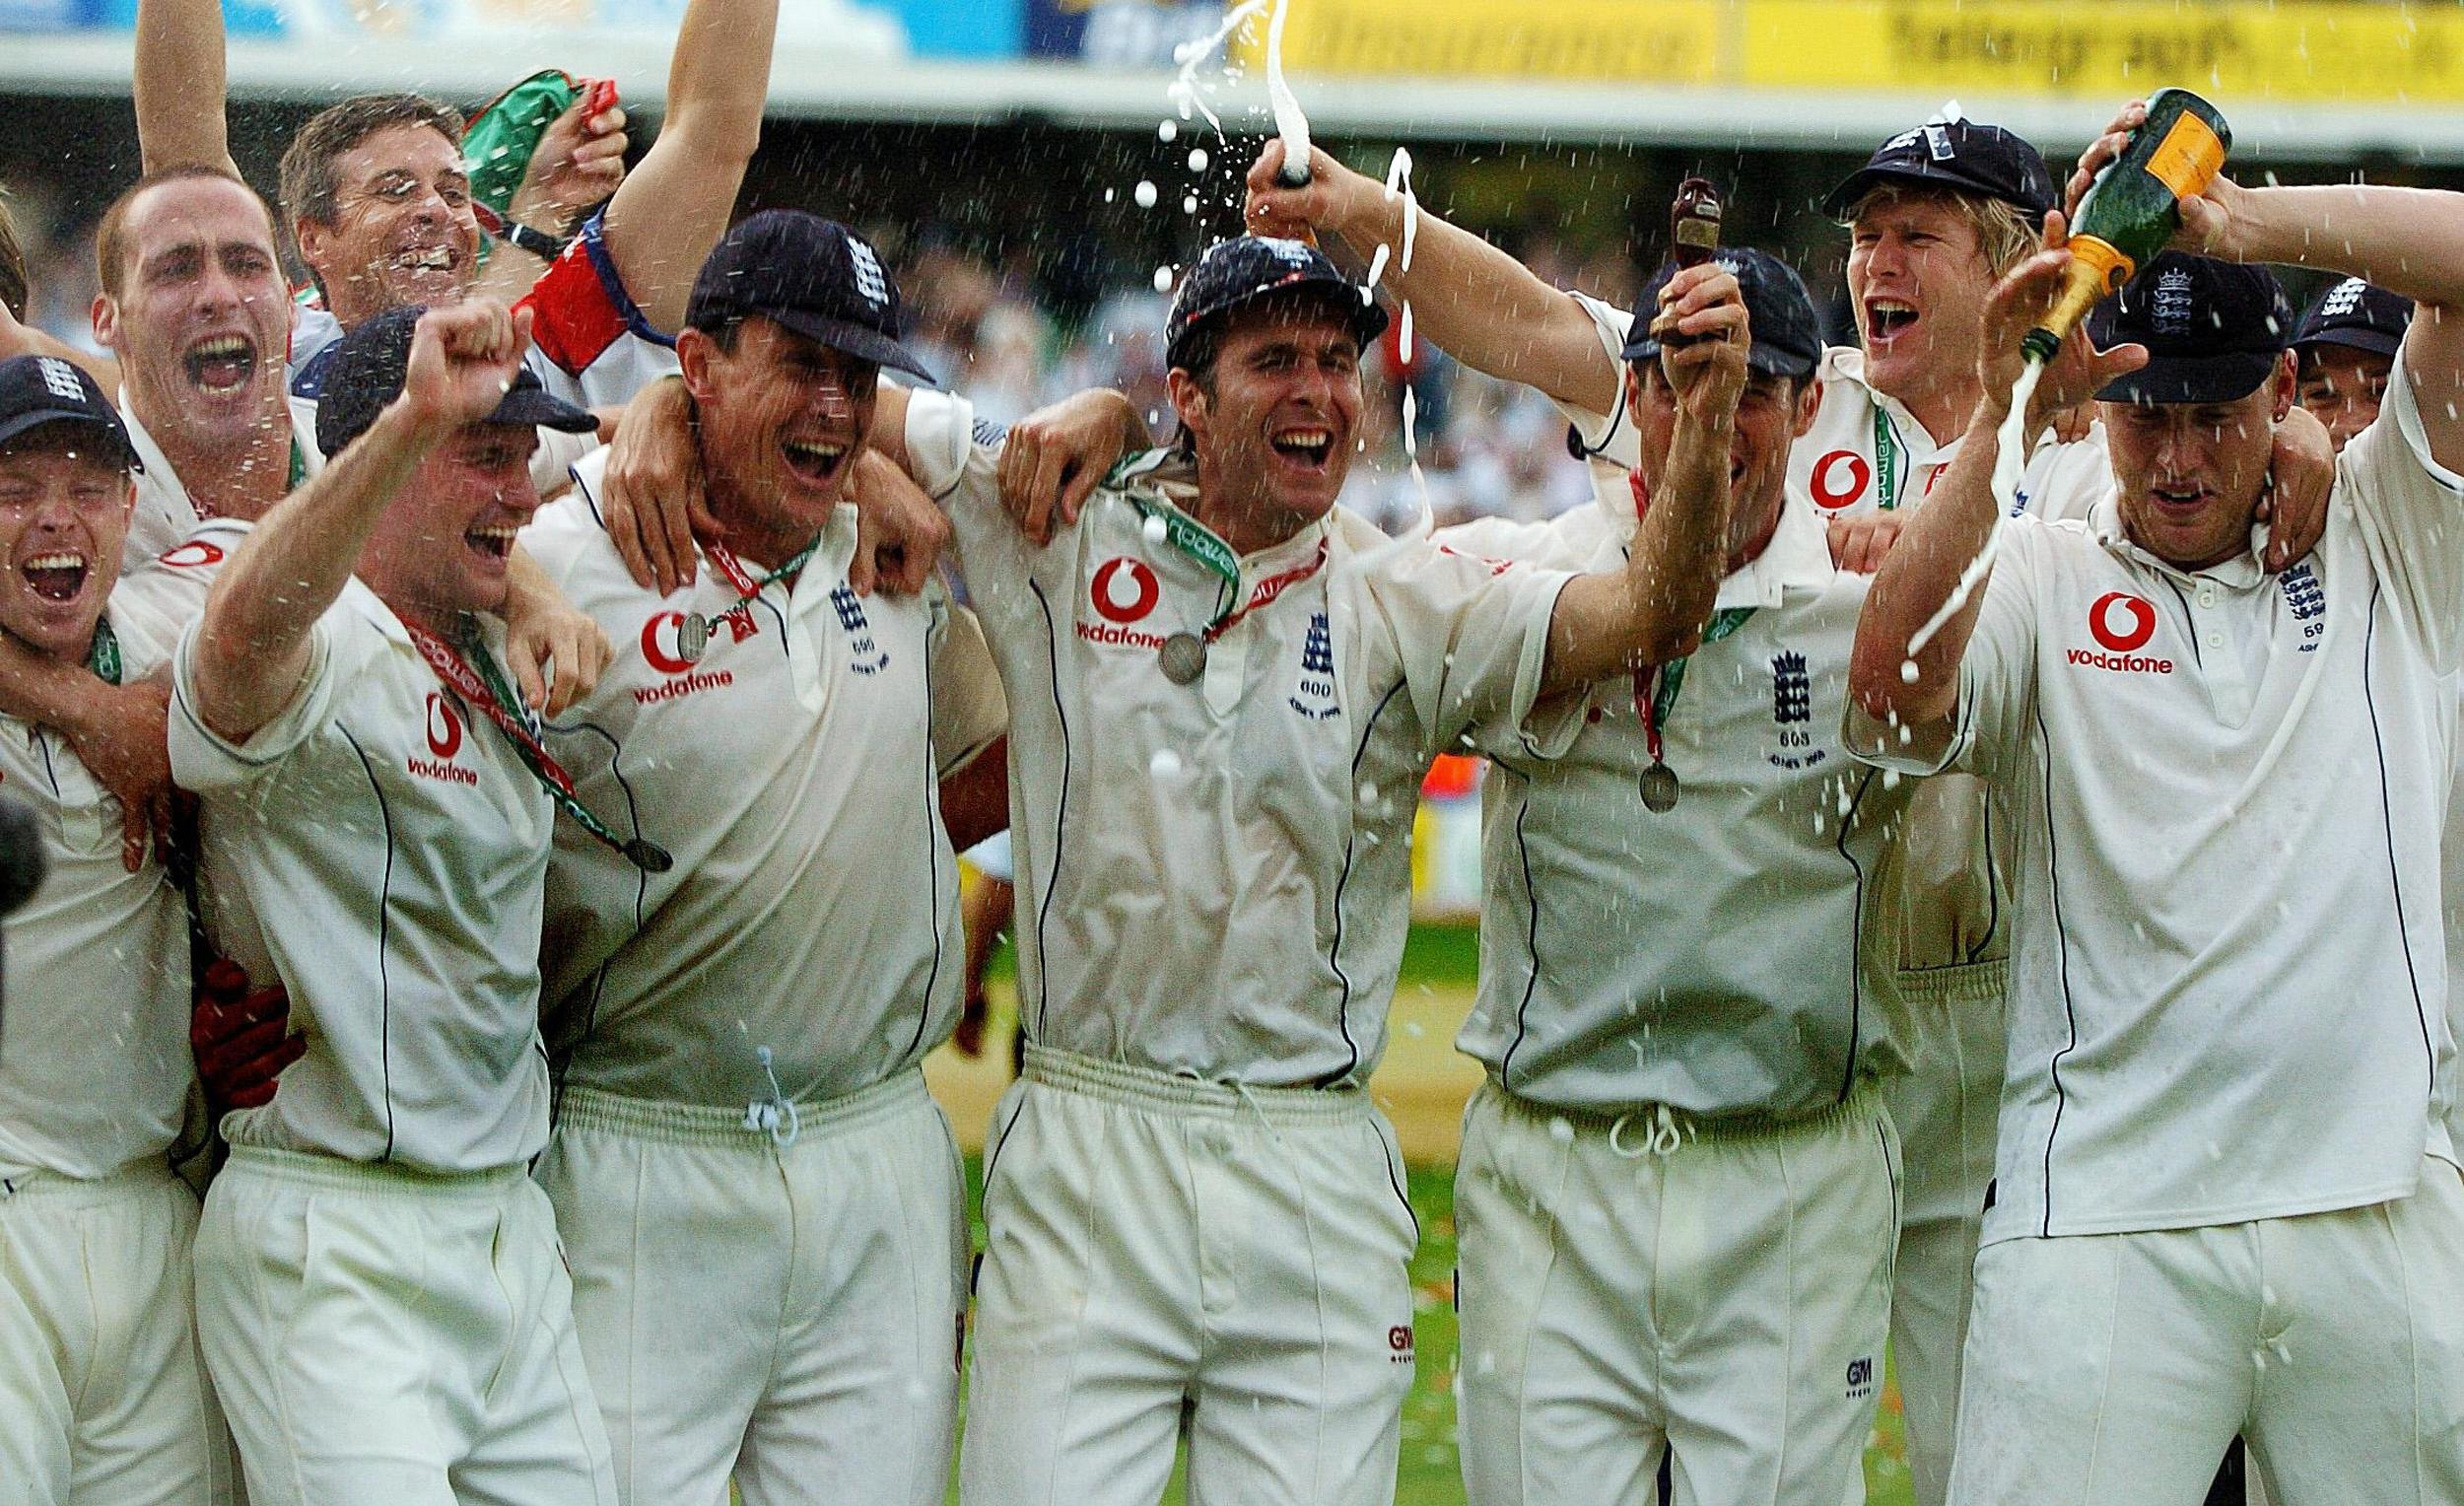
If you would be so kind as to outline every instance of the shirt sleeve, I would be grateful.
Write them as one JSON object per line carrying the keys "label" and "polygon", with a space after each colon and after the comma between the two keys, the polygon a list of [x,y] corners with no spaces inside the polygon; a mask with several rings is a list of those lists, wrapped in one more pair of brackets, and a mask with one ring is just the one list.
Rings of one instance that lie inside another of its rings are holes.
{"label": "shirt sleeve", "polygon": [[309,634],[310,660],[299,687],[281,713],[242,742],[231,742],[208,728],[197,712],[192,668],[203,621],[202,616],[189,624],[172,655],[173,695],[167,732],[174,783],[193,791],[243,787],[269,775],[291,754],[308,742],[330,719],[336,684],[343,676],[336,668],[336,610],[347,610],[338,606],[316,622]]}
{"label": "shirt sleeve", "polygon": [[960,770],[1005,732],[1007,723],[1006,701],[977,614],[963,606],[950,605],[934,644],[931,699],[932,738],[938,774],[945,779]]}
{"label": "shirt sleeve", "polygon": [[1848,699],[1842,726],[1846,746],[1861,762],[1921,776],[1955,768],[1990,779],[2000,777],[2020,740],[2033,704],[2036,630],[2036,575],[2050,532],[2034,516],[2022,515],[2003,522],[1997,559],[1985,586],[1978,619],[1960,662],[1957,702],[1951,721],[1928,727],[1892,725],[1867,716],[1853,695]]}
{"label": "shirt sleeve", "polygon": [[1617,397],[1610,414],[1599,414],[1559,400],[1554,404],[1574,428],[1580,458],[1606,460],[1627,471],[1639,463],[1639,441],[1627,411],[1622,353],[1631,321],[1630,312],[1579,292],[1569,295],[1592,318],[1603,344],[1618,373]]}
{"label": "shirt sleeve", "polygon": [[1479,558],[1431,542],[1383,545],[1397,551],[1362,576],[1370,608],[1394,649],[1428,751],[1445,751],[1481,726],[1518,727],[1532,719],[1540,704],[1553,605],[1572,573]]}
{"label": "shirt sleeve", "polygon": [[655,328],[629,294],[604,242],[604,215],[591,217],[518,304],[533,310],[532,340],[537,349],[565,373],[578,377],[619,340],[630,334],[658,346],[672,346],[673,338]]}
{"label": "shirt sleeve", "polygon": [[2400,351],[2389,376],[2379,418],[2349,443],[2339,459],[2336,504],[2351,505],[2371,563],[2397,610],[2408,619],[2437,668],[2450,672],[2464,667],[2464,479],[2438,465],[2431,455],[2407,367],[2408,353]]}
{"label": "shirt sleeve", "polygon": [[959,569],[983,631],[996,639],[1025,628],[1020,615],[1029,608],[1030,596],[1024,588],[1036,552],[1000,505],[996,469],[1006,438],[1005,429],[976,419],[969,401],[952,393],[916,387],[909,397],[905,437],[913,477],[950,518]]}

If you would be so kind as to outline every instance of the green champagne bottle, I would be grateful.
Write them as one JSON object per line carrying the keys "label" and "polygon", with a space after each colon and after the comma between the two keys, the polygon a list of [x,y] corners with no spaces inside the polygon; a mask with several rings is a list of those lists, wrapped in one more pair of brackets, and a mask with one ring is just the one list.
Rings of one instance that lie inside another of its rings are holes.
{"label": "green champagne bottle", "polygon": [[2063,289],[2048,316],[2022,339],[2023,351],[2036,362],[2050,362],[2062,342],[2099,300],[2117,291],[2168,242],[2180,224],[2180,201],[2201,194],[2222,168],[2231,143],[2230,127],[2216,106],[2189,91],[2167,87],[2149,99],[2147,117],[2121,155],[2096,175],[2069,227],[2071,260]]}

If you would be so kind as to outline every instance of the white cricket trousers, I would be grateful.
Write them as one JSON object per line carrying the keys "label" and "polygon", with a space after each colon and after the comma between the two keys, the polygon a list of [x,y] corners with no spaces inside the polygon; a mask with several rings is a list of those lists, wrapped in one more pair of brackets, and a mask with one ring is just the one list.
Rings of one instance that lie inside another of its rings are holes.
{"label": "white cricket trousers", "polygon": [[946,1494],[955,1431],[966,1242],[963,1176],[946,1121],[914,1067],[837,1100],[803,1104],[774,1132],[747,1130],[745,1112],[647,1102],[575,1086],[563,1093],[555,1135],[536,1173],[553,1201],[573,1275],[575,1315],[583,1354],[614,1451],[619,1496],[631,1506],[725,1506],[731,1473],[747,1506],[800,1502],[939,1506]]}
{"label": "white cricket trousers", "polygon": [[1191,1506],[1387,1506],[1395,1497],[1402,1404],[1413,1378],[1412,1301],[1406,1266],[1418,1237],[1393,1133],[1361,1089],[1236,1089],[1029,1046],[1024,1076],[1004,1097],[992,1125],[984,1199],[989,1242],[980,1270],[960,1489],[967,1506],[1153,1506],[1171,1476],[1177,1435],[1186,1434]]}
{"label": "white cricket trousers", "polygon": [[1863,1088],[1837,1108],[1780,1126],[1727,1128],[1645,1111],[1616,1120],[1552,1113],[1489,1084],[1469,1104],[1457,1184],[1463,1470],[1472,1506],[1585,1506],[1648,1502],[1664,1450],[1672,1450],[1676,1506],[1835,1506],[1863,1501],[1862,1460],[1881,1391],[1897,1216],[1898,1147],[1888,1115]]}
{"label": "white cricket trousers", "polygon": [[0,1506],[220,1506],[231,1499],[231,1447],[195,1343],[190,1254],[198,1216],[195,1196],[161,1160],[148,1160],[92,1181],[39,1173],[0,1180]]}
{"label": "white cricket trousers", "polygon": [[1901,972],[1900,986],[1917,1024],[1918,1059],[1909,1072],[1884,1079],[1880,1089],[1903,1148],[1902,1217],[1891,1303],[1889,1351],[1902,1402],[1907,1460],[1917,1506],[1944,1506],[1954,1439],[1959,1377],[1985,1196],[1993,1175],[2000,1092],[2005,1073],[2005,965],[2000,961]]}
{"label": "white cricket trousers", "polygon": [[2228,1441],[2239,1431],[2268,1495],[2282,1506],[2366,1501],[2371,1506],[2451,1506],[2464,1501],[2464,1181],[2449,1163],[2429,1157],[2413,1197],[2353,1209],[2181,1230],[2001,1240],[1979,1252],[1951,1495],[1954,1504],[2050,1506],[2198,1506]]}
{"label": "white cricket trousers", "polygon": [[206,1360],[240,1445],[250,1506],[616,1506],[607,1443],[575,1336],[569,1285],[546,1197],[521,1169],[428,1177],[401,1168],[240,1146],[210,1189],[196,1248],[198,1311]]}

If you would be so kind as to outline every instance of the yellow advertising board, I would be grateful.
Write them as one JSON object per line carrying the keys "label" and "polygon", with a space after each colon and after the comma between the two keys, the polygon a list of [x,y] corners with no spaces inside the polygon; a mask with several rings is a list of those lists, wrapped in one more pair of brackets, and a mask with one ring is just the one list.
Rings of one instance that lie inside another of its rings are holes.
{"label": "yellow advertising board", "polygon": [[[2376,0],[1291,0],[1284,58],[1293,73],[1807,89],[2114,97],[2178,82],[2241,100],[2464,103],[2464,6]],[[1254,65],[1262,60],[1264,27],[1251,27],[1239,50]]]}

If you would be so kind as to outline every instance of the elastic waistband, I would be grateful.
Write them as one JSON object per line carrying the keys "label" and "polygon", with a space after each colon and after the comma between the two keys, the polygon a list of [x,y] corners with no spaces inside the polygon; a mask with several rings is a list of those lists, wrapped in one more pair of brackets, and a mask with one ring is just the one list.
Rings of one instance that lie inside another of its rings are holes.
{"label": "elastic waistband", "polygon": [[324,1155],[257,1146],[237,1145],[217,1181],[239,1173],[288,1185],[370,1197],[436,1198],[476,1201],[497,1199],[528,1179],[525,1167],[513,1166],[459,1173],[428,1171],[393,1162],[357,1162]]}
{"label": "elastic waistband", "polygon": [[[776,1143],[773,1126],[748,1123],[748,1108],[726,1109],[633,1098],[582,1086],[568,1086],[562,1093],[557,1112],[558,1127],[615,1133],[661,1143],[770,1152]],[[872,1085],[834,1098],[793,1102],[795,1133],[792,1137],[843,1133],[930,1102],[921,1067],[910,1066]]]}
{"label": "elastic waistband", "polygon": [[2008,963],[2004,958],[1981,962],[1938,967],[1900,969],[1894,977],[1902,995],[1916,1002],[1991,1002],[2006,994],[2008,984]]}
{"label": "elastic waistband", "polygon": [[1631,1148],[1657,1132],[1664,1151],[1682,1141],[1741,1142],[1776,1135],[1827,1130],[1871,1121],[1881,1110],[1880,1098],[1870,1079],[1861,1079],[1846,1099],[1797,1115],[1754,1114],[1703,1117],[1663,1105],[1641,1105],[1615,1114],[1555,1108],[1521,1097],[1490,1078],[1484,1088],[1508,1114],[1540,1124],[1565,1122],[1577,1134],[1590,1133],[1609,1137],[1617,1149]]}
{"label": "elastic waistband", "polygon": [[1030,1044],[1025,1049],[1024,1076],[1027,1081],[1062,1091],[1078,1093],[1129,1108],[1188,1116],[1231,1117],[1253,1113],[1272,1125],[1316,1125],[1366,1120],[1373,1113],[1367,1093],[1356,1085],[1329,1088],[1259,1087],[1211,1082],[1117,1061],[1095,1059]]}
{"label": "elastic waistband", "polygon": [[40,1200],[50,1205],[66,1207],[94,1206],[136,1195],[177,1180],[162,1156],[149,1156],[134,1160],[95,1178],[80,1178],[40,1169],[0,1178],[0,1208],[19,1201]]}

